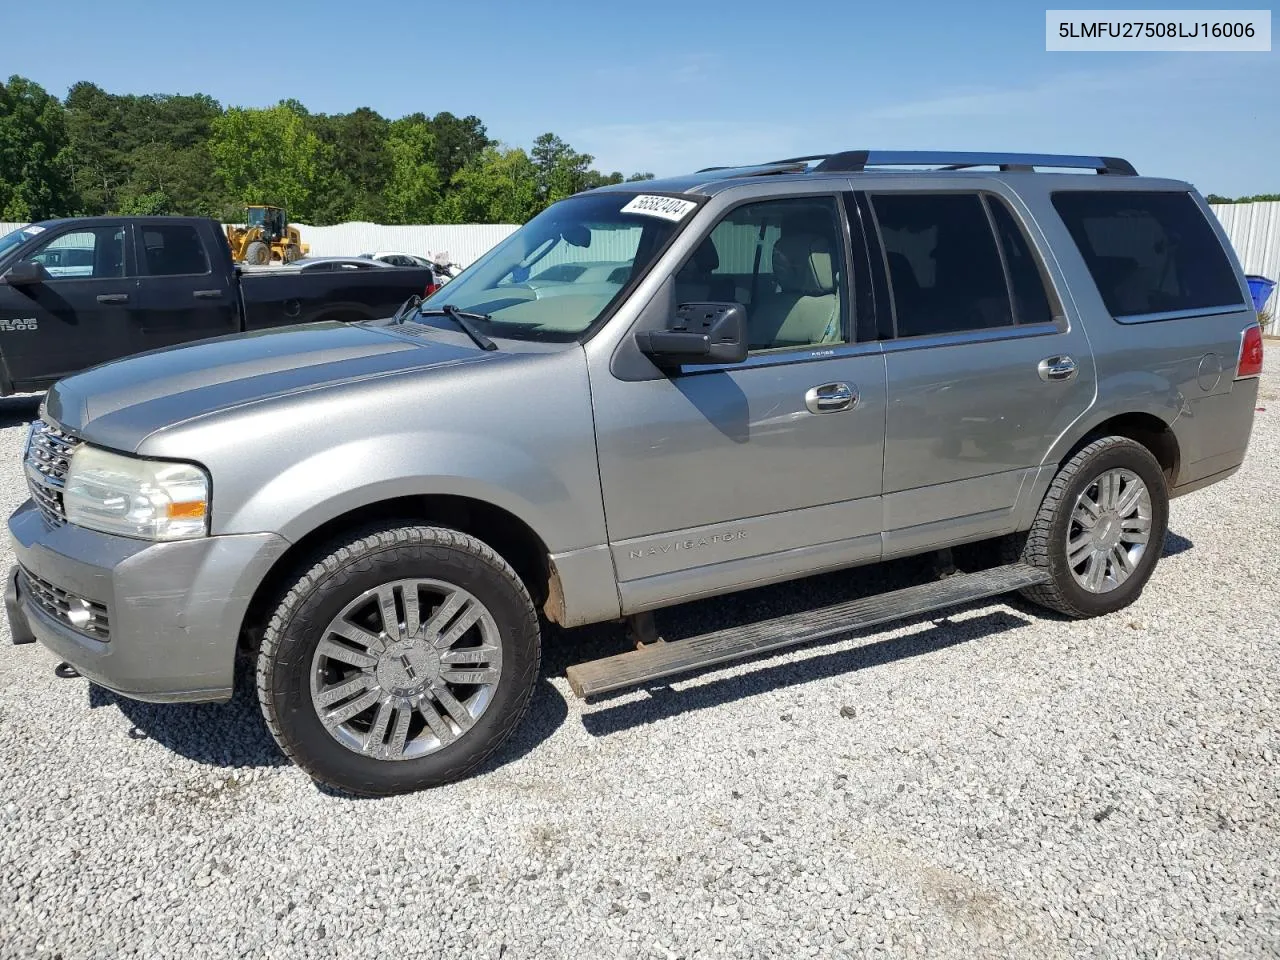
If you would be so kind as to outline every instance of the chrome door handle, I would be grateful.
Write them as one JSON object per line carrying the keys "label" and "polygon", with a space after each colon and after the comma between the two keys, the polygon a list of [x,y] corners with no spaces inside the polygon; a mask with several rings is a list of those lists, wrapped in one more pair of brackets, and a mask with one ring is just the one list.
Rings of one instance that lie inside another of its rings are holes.
{"label": "chrome door handle", "polygon": [[1041,379],[1047,381],[1064,381],[1073,379],[1077,372],[1077,366],[1074,360],[1069,356],[1056,356],[1042,359],[1038,365],[1038,373]]}
{"label": "chrome door handle", "polygon": [[95,298],[98,303],[107,305],[128,303],[129,299],[129,294],[107,294],[103,295],[99,295]]}
{"label": "chrome door handle", "polygon": [[199,290],[193,291],[193,297],[197,299],[215,299],[223,297],[223,291],[220,289],[208,289],[206,290]]}
{"label": "chrome door handle", "polygon": [[805,405],[810,412],[816,414],[836,412],[853,408],[856,404],[858,396],[855,390],[845,383],[836,382],[810,388],[805,395]]}

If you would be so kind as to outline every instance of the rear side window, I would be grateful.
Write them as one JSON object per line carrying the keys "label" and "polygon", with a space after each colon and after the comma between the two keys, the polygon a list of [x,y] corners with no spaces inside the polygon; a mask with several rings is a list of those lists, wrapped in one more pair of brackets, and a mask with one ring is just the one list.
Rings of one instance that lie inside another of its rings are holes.
{"label": "rear side window", "polygon": [[204,275],[209,272],[208,258],[195,228],[189,225],[167,224],[163,225],[146,225],[141,228],[144,247],[145,274],[152,276]]}
{"label": "rear side window", "polygon": [[1009,285],[1013,300],[1015,320],[1018,324],[1051,323],[1053,316],[1039,264],[1033,253],[1029,242],[1006,205],[994,196],[986,195],[986,201],[991,211],[1001,249],[1009,275]]}
{"label": "rear side window", "polygon": [[1243,304],[1242,292],[1232,267],[1209,223],[1189,193],[1177,192],[1070,191],[1054,193],[1053,202],[1078,247],[1108,310],[1117,318],[1238,306]]}
{"label": "rear side window", "polygon": [[900,338],[961,332],[1013,326],[1014,318],[1000,253],[982,199],[976,194],[928,194],[896,193],[870,197],[884,248],[896,320],[896,335]]}

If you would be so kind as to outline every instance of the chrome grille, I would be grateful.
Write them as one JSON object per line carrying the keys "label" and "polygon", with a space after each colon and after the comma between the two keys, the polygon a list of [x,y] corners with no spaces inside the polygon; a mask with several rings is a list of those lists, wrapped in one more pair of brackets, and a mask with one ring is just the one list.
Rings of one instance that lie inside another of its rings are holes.
{"label": "chrome grille", "polygon": [[24,467],[31,496],[47,519],[54,524],[65,523],[63,490],[71,456],[81,442],[45,420],[37,420],[32,425],[24,460]]}
{"label": "chrome grille", "polygon": [[105,604],[77,597],[34,575],[24,567],[19,567],[19,586],[22,592],[38,607],[55,620],[88,637],[103,642],[110,640],[110,631],[108,609]]}

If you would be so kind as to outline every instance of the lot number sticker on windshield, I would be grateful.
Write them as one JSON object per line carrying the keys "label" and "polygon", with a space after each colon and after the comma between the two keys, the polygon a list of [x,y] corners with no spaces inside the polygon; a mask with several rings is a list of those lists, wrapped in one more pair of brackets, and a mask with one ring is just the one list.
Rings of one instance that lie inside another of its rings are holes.
{"label": "lot number sticker on windshield", "polygon": [[637,195],[621,209],[621,213],[632,213],[656,217],[672,221],[679,221],[697,206],[696,202],[669,197],[654,195]]}

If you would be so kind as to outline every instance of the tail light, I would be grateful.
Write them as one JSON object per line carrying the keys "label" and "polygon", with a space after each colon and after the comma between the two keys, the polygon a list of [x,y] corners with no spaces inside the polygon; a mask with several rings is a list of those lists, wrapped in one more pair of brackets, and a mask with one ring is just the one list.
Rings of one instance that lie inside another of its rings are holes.
{"label": "tail light", "polygon": [[1263,363],[1263,340],[1260,326],[1255,324],[1245,329],[1242,336],[1241,349],[1236,372],[1236,379],[1256,377],[1261,374]]}
{"label": "tail light", "polygon": [[433,282],[429,282],[424,289],[424,299],[431,296],[440,289],[440,284]]}

